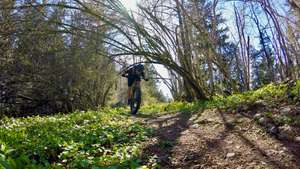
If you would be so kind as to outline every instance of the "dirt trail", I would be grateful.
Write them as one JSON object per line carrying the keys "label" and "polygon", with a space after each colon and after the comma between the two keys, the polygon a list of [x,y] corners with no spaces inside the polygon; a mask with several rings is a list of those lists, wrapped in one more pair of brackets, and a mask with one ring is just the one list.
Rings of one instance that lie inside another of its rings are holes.
{"label": "dirt trail", "polygon": [[158,128],[155,136],[145,143],[145,147],[143,151],[143,157],[146,163],[148,156],[156,156],[159,161],[161,168],[166,169],[182,168],[183,169],[218,168],[223,169],[227,168],[240,169],[264,169],[269,168],[296,169],[300,169],[300,160],[295,151],[290,149],[283,143],[266,133],[265,130],[250,119],[238,114],[223,113],[215,109],[216,110],[206,110],[202,112],[198,112],[193,114],[185,113],[179,113],[171,115],[167,115],[156,118],[150,118],[140,117],[139,119],[148,124]]}

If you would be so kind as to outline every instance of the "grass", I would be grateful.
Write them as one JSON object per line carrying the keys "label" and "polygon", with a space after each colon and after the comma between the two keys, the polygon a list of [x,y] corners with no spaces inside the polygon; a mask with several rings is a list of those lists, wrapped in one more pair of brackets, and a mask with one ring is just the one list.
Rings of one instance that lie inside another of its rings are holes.
{"label": "grass", "polygon": [[[140,156],[142,148],[142,143],[153,133],[153,129],[133,120],[128,114],[128,110],[122,108],[118,109],[106,108],[98,111],[76,112],[66,115],[59,115],[44,117],[39,116],[24,118],[2,118],[0,122],[0,168],[12,169],[17,168],[74,168],[86,168],[99,169],[108,168],[112,169],[127,168],[148,168],[140,163]],[[178,102],[149,105],[142,107],[139,114],[146,117],[156,117],[166,114],[180,112],[184,113],[195,112],[206,109],[213,108],[235,108],[241,105],[255,102],[259,100],[272,101],[275,99],[287,100],[288,97],[293,96],[293,101],[299,101],[300,97],[300,81],[299,79],[291,89],[285,84],[275,85],[273,84],[267,85],[257,90],[250,91],[240,94],[236,94],[226,97],[220,96],[216,96],[211,100],[191,103],[183,102]],[[288,117],[279,117],[278,123],[292,122]],[[166,142],[161,147],[169,146],[172,143]],[[299,117],[293,121],[300,122]],[[272,116],[270,111],[265,114]]]}
{"label": "grass", "polygon": [[207,108],[207,104],[210,102],[205,101],[201,101],[199,102],[190,102],[192,103],[186,102],[179,102],[165,103],[149,105],[143,106],[140,110],[143,114],[144,115],[155,117],[167,114],[175,113],[179,112],[183,113],[196,112],[202,109],[203,109]]}
{"label": "grass", "polygon": [[300,101],[300,80],[297,80],[295,86],[290,88],[285,84],[272,84],[266,85],[258,89],[254,90],[246,91],[248,92],[234,94],[226,97],[221,95],[217,95],[213,97],[213,99],[205,101],[194,102],[190,103],[186,102],[179,102],[165,103],[149,105],[142,107],[140,111],[144,114],[154,116],[167,114],[177,112],[194,112],[202,109],[219,108],[236,108],[241,105],[253,103],[260,100],[263,100],[267,102],[271,102],[275,100],[289,100],[289,96],[293,97],[293,101]]}
{"label": "grass", "polygon": [[87,112],[75,112],[69,115],[60,115],[48,117],[34,117],[14,119],[15,118],[5,118],[1,120],[0,141],[1,146],[0,153],[0,163],[7,168],[101,168],[137,168],[140,166],[139,161],[139,156],[141,148],[141,144],[151,133],[151,129],[133,121],[128,117],[121,115],[122,110],[107,109],[95,112],[91,111]]}
{"label": "grass", "polygon": [[250,104],[260,100],[263,100],[270,103],[276,101],[288,101],[295,102],[300,101],[300,80],[297,80],[294,86],[288,88],[288,84],[269,84],[262,87],[256,90],[251,90],[243,93],[235,94],[231,95],[227,97],[221,96],[215,96],[212,101],[209,102],[210,107],[229,108],[227,107],[234,108],[235,108],[243,104]]}

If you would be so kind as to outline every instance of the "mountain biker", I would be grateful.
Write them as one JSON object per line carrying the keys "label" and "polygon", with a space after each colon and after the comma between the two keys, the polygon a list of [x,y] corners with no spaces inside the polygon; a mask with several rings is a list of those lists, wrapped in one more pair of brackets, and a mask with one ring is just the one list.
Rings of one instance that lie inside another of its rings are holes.
{"label": "mountain biker", "polygon": [[127,78],[128,80],[128,104],[130,104],[132,99],[132,91],[134,82],[138,82],[136,84],[140,89],[140,85],[141,79],[142,77],[145,81],[149,81],[147,80],[149,79],[145,78],[144,67],[142,64],[137,64],[139,65],[135,65],[129,69],[125,71],[122,75],[122,76]]}

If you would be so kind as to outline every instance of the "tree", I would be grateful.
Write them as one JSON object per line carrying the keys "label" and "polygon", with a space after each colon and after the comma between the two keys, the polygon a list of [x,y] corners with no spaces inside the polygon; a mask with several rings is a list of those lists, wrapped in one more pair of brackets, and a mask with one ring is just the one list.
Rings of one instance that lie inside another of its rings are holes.
{"label": "tree", "polygon": [[1,105],[1,111],[9,115],[16,112],[20,115],[26,115],[34,113],[45,114],[59,112],[68,112],[78,109],[94,109],[107,103],[107,99],[110,95],[115,78],[115,70],[114,65],[107,56],[107,49],[104,45],[103,38],[107,31],[107,27],[103,27],[99,21],[83,12],[61,7],[68,4],[63,1],[56,1],[60,3],[50,5],[45,2],[24,1],[14,4],[6,5],[7,9],[1,9],[1,22],[8,25],[14,25],[11,29],[1,28],[1,37],[7,39],[6,44],[7,48],[0,48],[6,51],[5,55],[1,57],[1,67],[5,68],[0,80],[1,91],[6,90],[1,95],[0,101]]}

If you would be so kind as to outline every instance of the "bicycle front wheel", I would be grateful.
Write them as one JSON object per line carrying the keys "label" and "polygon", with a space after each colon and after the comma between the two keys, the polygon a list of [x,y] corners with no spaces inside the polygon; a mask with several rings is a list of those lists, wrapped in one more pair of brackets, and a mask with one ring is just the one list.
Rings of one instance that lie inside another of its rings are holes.
{"label": "bicycle front wheel", "polygon": [[130,104],[131,114],[135,115],[135,113],[136,115],[140,107],[141,103],[141,89],[139,88],[135,88],[133,91],[133,98]]}

